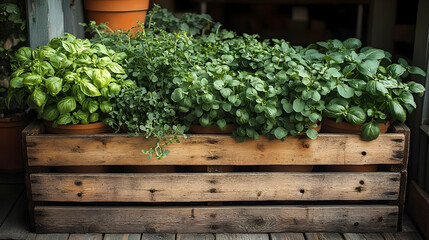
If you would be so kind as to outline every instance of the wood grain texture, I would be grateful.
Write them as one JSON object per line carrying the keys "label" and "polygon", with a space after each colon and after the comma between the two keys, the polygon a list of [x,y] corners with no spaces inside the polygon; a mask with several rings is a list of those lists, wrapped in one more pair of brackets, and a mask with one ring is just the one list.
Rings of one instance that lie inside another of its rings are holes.
{"label": "wood grain texture", "polygon": [[343,239],[339,233],[305,233],[306,240],[343,240]]}
{"label": "wood grain texture", "polygon": [[103,234],[99,233],[90,233],[86,234],[70,234],[68,240],[103,240]]}
{"label": "wood grain texture", "polygon": [[377,233],[344,233],[343,235],[345,239],[346,240],[384,240],[383,236],[381,234]]}
{"label": "wood grain texture", "polygon": [[302,233],[272,233],[270,234],[271,240],[305,240],[304,234]]}
{"label": "wood grain texture", "polygon": [[104,239],[105,240],[140,240],[141,238],[141,234],[105,234]]}
{"label": "wood grain texture", "polygon": [[396,233],[382,233],[383,236],[385,240],[423,240],[423,239],[419,234],[418,232],[400,232]]}
{"label": "wood grain texture", "polygon": [[215,240],[215,235],[213,234],[177,234],[176,236],[176,240]]}
{"label": "wood grain texture", "polygon": [[385,205],[348,205],[326,206],[298,206],[249,206],[219,207],[81,207],[53,206],[35,206],[36,228],[38,232],[104,232],[108,233],[131,232],[144,232],[155,233],[160,232],[201,233],[235,233],[286,232],[318,232],[322,231],[335,232],[389,232],[396,231],[398,207]]}
{"label": "wood grain texture", "polygon": [[216,234],[216,240],[269,240],[269,235],[267,234]]}
{"label": "wood grain texture", "polygon": [[[233,136],[226,135],[191,135],[189,139],[180,139],[181,143],[169,145],[170,154],[161,161],[163,165],[299,165],[324,165],[328,164],[345,165],[386,164],[401,164],[404,158],[404,149],[405,139],[404,134],[393,133],[391,134],[382,134],[375,140],[370,142],[362,141],[359,135],[349,134],[320,134],[316,140],[297,137],[289,137],[283,142],[279,140],[270,140],[264,137],[257,140],[238,143]],[[150,159],[141,153],[141,149],[147,149],[154,146],[154,142],[146,139],[142,136],[138,137],[121,134],[75,135],[49,135],[44,134],[35,136],[27,136],[28,166],[60,166],[83,165],[159,165],[160,161],[155,158]]]}
{"label": "wood grain texture", "polygon": [[155,234],[145,233],[141,235],[141,240],[176,240],[176,235],[174,234],[170,234],[166,233],[162,234]]}
{"label": "wood grain texture", "polygon": [[278,200],[392,200],[398,199],[400,174],[388,172],[360,173],[254,173],[176,173],[124,174],[120,173],[90,174],[44,173],[30,175],[33,201],[84,202],[195,202],[218,201],[255,201]]}
{"label": "wood grain texture", "polygon": [[36,236],[36,240],[67,240],[69,236],[69,234],[67,233],[52,233],[48,234],[37,234]]}

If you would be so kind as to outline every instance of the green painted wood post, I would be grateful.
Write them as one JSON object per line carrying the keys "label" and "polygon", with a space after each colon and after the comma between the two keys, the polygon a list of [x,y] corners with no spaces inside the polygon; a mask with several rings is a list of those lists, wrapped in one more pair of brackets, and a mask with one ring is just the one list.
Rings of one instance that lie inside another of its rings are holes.
{"label": "green painted wood post", "polygon": [[84,38],[85,36],[84,28],[78,24],[85,22],[84,17],[83,0],[62,0],[63,19],[64,25],[64,32],[73,34],[74,35],[78,38]]}
{"label": "green painted wood post", "polygon": [[49,42],[53,38],[64,34],[64,23],[63,16],[62,1],[54,0],[26,0],[27,6],[27,12],[29,35],[29,44],[32,49],[40,45],[44,45]]}

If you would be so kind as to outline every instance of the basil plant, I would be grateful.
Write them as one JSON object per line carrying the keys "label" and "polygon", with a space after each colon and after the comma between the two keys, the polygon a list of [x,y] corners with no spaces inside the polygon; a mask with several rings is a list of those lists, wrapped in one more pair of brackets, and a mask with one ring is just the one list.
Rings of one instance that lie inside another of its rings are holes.
{"label": "basil plant", "polygon": [[423,95],[425,89],[421,84],[411,81],[407,82],[403,81],[410,73],[425,76],[425,72],[417,67],[411,66],[403,59],[399,59],[397,63],[392,62],[390,53],[383,50],[369,47],[361,48],[360,40],[352,38],[344,41],[332,40],[318,43],[320,53],[325,54],[322,62],[324,66],[319,77],[320,81],[330,91],[325,100],[327,104],[324,113],[325,117],[334,119],[338,122],[345,121],[355,125],[362,125],[361,139],[369,141],[377,138],[380,132],[379,123],[394,122],[405,122],[408,113],[412,112],[416,105],[413,94]]}
{"label": "basil plant", "polygon": [[7,100],[15,100],[20,103],[25,100],[30,107],[38,112],[39,117],[47,121],[52,121],[54,127],[58,124],[85,124],[102,121],[113,108],[111,100],[120,93],[122,88],[136,86],[132,80],[125,80],[126,76],[121,64],[126,55],[120,52],[109,50],[102,44],[93,44],[88,40],[77,39],[72,34],[66,34],[65,36],[54,38],[45,46],[40,46],[33,50],[27,47],[20,48],[13,57],[12,67],[14,71],[11,77]]}

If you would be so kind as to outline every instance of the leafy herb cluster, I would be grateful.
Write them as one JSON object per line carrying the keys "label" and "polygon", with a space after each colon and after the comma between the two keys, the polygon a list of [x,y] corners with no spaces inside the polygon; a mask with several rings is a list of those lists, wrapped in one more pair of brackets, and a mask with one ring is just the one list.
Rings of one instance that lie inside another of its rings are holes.
{"label": "leafy herb cluster", "polygon": [[[233,133],[240,142],[248,138],[257,139],[261,134],[273,139],[282,139],[305,132],[311,139],[317,138],[316,125],[322,121],[322,116],[357,124],[364,124],[362,139],[371,140],[378,136],[378,123],[386,121],[405,121],[405,108],[409,111],[416,107],[412,93],[423,94],[424,87],[414,82],[403,83],[401,78],[409,73],[425,75],[419,68],[408,66],[403,59],[397,64],[392,63],[388,52],[368,47],[360,49],[362,43],[357,39],[349,39],[343,42],[335,40],[313,44],[307,47],[293,46],[283,40],[258,40],[258,35],[246,35],[240,36],[233,32],[220,29],[220,25],[209,21],[194,28],[186,27],[186,19],[179,19],[156,6],[148,15],[145,28],[133,34],[120,32],[106,34],[98,29],[98,34],[91,41],[101,42],[113,50],[126,52],[127,56],[124,67],[129,78],[137,82],[138,89],[124,90],[115,101],[115,110],[110,113],[109,124],[118,130],[124,127],[135,134],[144,133],[146,137],[154,137],[158,139],[156,148],[144,152],[159,157],[165,157],[165,145],[177,141],[177,135],[185,133],[192,123],[204,126],[215,125],[222,130],[230,123],[239,125]],[[189,14],[191,19],[208,19],[204,16]],[[173,138],[167,138],[167,134],[173,134]]]}
{"label": "leafy herb cluster", "polygon": [[38,47],[34,50],[28,47],[23,47],[18,50],[13,58],[12,68],[14,71],[11,77],[7,100],[8,105],[12,99],[19,103],[25,100],[30,107],[38,112],[40,117],[48,121],[53,121],[53,125],[62,124],[85,124],[100,121],[113,110],[111,99],[117,96],[123,87],[135,87],[135,82],[124,79],[124,71],[120,64],[127,55],[107,49],[103,44],[93,44],[88,40],[77,39],[69,33],[65,36],[54,38],[45,46]]}

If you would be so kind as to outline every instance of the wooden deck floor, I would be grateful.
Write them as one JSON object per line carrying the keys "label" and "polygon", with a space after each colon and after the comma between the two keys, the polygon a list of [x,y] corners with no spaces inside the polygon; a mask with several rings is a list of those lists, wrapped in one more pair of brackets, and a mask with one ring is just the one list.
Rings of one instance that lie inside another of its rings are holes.
{"label": "wooden deck floor", "polygon": [[342,234],[338,233],[278,233],[256,234],[102,234],[98,233],[90,234],[37,234],[29,232],[26,205],[24,182],[24,177],[19,175],[12,175],[0,174],[0,239],[17,239],[40,240],[138,240],[159,240],[163,239],[168,240],[365,240],[423,240],[411,222],[406,218],[404,225],[404,231],[399,233],[374,233],[362,234],[346,233]]}

